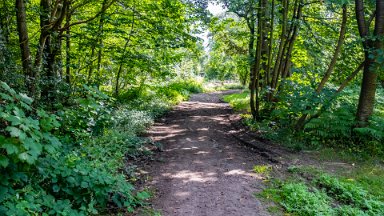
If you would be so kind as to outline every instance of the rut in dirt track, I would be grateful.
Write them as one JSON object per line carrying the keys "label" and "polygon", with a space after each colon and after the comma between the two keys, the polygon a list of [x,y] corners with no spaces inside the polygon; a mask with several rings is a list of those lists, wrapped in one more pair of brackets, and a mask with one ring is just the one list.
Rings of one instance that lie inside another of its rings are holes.
{"label": "rut in dirt track", "polygon": [[[254,215],[269,215],[260,202],[253,194],[262,188],[262,177],[251,171],[254,165],[267,164],[267,161],[240,144],[230,133],[232,128],[228,117],[232,112],[228,104],[219,102],[223,93],[194,94],[188,102],[183,102],[167,115],[164,121],[156,124],[149,132],[153,140],[162,143],[164,150],[159,156],[160,160],[151,164],[150,172],[153,179],[151,183],[157,191],[156,197],[153,201],[154,208],[158,210],[165,216],[172,215],[200,216],[231,215],[247,216]],[[231,93],[230,90],[224,93]]]}

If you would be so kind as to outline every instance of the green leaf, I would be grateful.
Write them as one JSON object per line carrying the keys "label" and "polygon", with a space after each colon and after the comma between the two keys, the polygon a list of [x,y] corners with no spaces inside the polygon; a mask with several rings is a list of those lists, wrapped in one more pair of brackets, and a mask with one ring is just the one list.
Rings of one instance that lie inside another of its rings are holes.
{"label": "green leaf", "polygon": [[20,160],[25,161],[29,164],[33,164],[34,163],[36,158],[34,158],[29,152],[25,152],[18,155],[18,156]]}
{"label": "green leaf", "polygon": [[18,128],[12,126],[8,126],[6,129],[6,131],[10,132],[10,135],[13,137],[17,137],[21,139],[25,139],[26,135],[23,131]]}
{"label": "green leaf", "polygon": [[0,82],[0,86],[5,90],[11,94],[13,95],[17,93],[4,82]]}
{"label": "green leaf", "polygon": [[0,97],[5,100],[12,101],[14,101],[14,99],[10,96],[6,94],[2,93],[0,93]]}
{"label": "green leaf", "polygon": [[21,124],[22,122],[21,118],[19,116],[15,116],[11,115],[6,117],[5,116],[5,120],[9,121],[10,123],[11,121],[12,126],[16,126]]}
{"label": "green leaf", "polygon": [[148,192],[144,191],[140,192],[137,193],[137,198],[141,200],[145,200],[150,198],[150,194]]}
{"label": "green leaf", "polygon": [[59,186],[55,184],[54,186],[53,184],[52,190],[57,193],[58,192],[60,191],[60,187]]}
{"label": "green leaf", "polygon": [[82,183],[81,181],[81,187],[84,188],[88,188],[88,186],[89,186],[87,182],[83,181]]}
{"label": "green leaf", "polygon": [[7,152],[8,155],[15,154],[17,154],[19,151],[18,147],[11,143],[5,143],[2,145],[2,149],[3,147]]}
{"label": "green leaf", "polygon": [[9,159],[3,155],[0,155],[0,166],[4,167],[3,168],[7,167],[9,163]]}
{"label": "green leaf", "polygon": [[33,99],[29,97],[25,94],[23,93],[19,93],[20,98],[21,96],[22,101],[30,105],[31,103],[32,105]]}
{"label": "green leaf", "polygon": [[17,107],[15,107],[13,113],[17,116],[22,117],[26,117],[24,111],[22,110]]}

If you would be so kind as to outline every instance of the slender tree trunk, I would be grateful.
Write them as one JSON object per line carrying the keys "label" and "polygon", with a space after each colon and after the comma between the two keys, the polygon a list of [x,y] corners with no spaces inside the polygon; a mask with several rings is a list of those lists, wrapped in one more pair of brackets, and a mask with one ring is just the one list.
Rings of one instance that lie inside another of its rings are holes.
{"label": "slender tree trunk", "polygon": [[104,11],[100,16],[99,28],[98,32],[99,31],[98,37],[99,41],[98,40],[99,47],[97,56],[97,81],[96,79],[97,86],[98,88],[101,84],[102,77],[101,70],[101,66],[103,47],[103,37],[104,29],[103,31],[105,19],[105,12],[107,5],[107,0],[104,0],[102,6],[102,11]]}
{"label": "slender tree trunk", "polygon": [[261,0],[261,4],[262,16],[260,21],[262,21],[262,27],[261,31],[263,31],[262,36],[261,58],[261,69],[259,73],[258,79],[260,90],[260,91],[265,88],[268,84],[266,79],[268,72],[269,74],[268,62],[270,46],[268,36],[270,32],[270,28],[271,26],[269,21],[270,19],[270,14],[268,0]]}
{"label": "slender tree trunk", "polygon": [[349,76],[345,79],[336,92],[331,98],[327,104],[323,104],[319,110],[313,115],[312,115],[305,121],[304,125],[308,123],[312,120],[316,118],[320,117],[323,112],[326,111],[327,106],[335,99],[336,99],[338,94],[348,85],[351,80],[356,77],[356,76],[361,70],[364,66],[364,62],[362,62]]}
{"label": "slender tree trunk", "polygon": [[339,87],[337,91],[337,93],[340,93],[350,82],[351,81],[354,79],[361,70],[362,69],[363,69],[365,63],[363,62],[358,66],[359,67],[355,69],[352,74],[349,75]]}
{"label": "slender tree trunk", "polygon": [[95,44],[92,45],[92,46],[90,59],[88,73],[87,81],[88,85],[90,85],[92,80],[93,72],[93,60],[95,53]]}
{"label": "slender tree trunk", "polygon": [[[269,30],[270,32],[269,39],[269,49],[268,53],[269,53],[267,62],[268,60],[266,75],[266,85],[268,89],[266,90],[269,92],[272,84],[271,83],[271,75],[272,77],[271,71],[272,59],[273,47],[274,39],[273,35],[274,21],[275,0],[272,0],[271,13],[270,26]],[[267,96],[267,101],[270,101],[270,98]],[[268,96],[269,93],[267,93]]]}
{"label": "slender tree trunk", "polygon": [[[321,81],[316,89],[316,93],[319,94],[322,90],[330,77],[333,71],[340,53],[341,51],[342,46],[344,42],[346,30],[347,18],[347,5],[343,3],[342,12],[342,21],[340,29],[339,37],[337,43],[332,59]],[[295,126],[295,129],[298,131],[303,129],[306,123],[306,120],[308,116],[307,112],[300,117]],[[306,109],[307,111],[313,108],[309,106]]]}
{"label": "slender tree trunk", "polygon": [[282,72],[282,78],[285,78],[289,76],[289,71],[291,63],[291,57],[293,49],[293,47],[297,37],[300,25],[299,23],[298,23],[301,18],[302,14],[302,10],[303,6],[302,0],[298,0],[297,10],[295,13],[295,18],[293,18],[292,27],[292,34],[290,40],[288,40],[288,48],[285,59],[284,66]]}
{"label": "slender tree trunk", "polygon": [[250,94],[250,104],[251,112],[253,116],[256,116],[255,97],[256,77],[255,70],[254,51],[255,30],[255,27],[253,19],[251,17],[251,21],[247,21],[250,32],[249,44],[248,50],[249,54],[250,70],[250,80],[249,84]]}
{"label": "slender tree trunk", "polygon": [[316,90],[317,93],[320,93],[323,88],[333,72],[338,58],[341,51],[342,46],[344,42],[347,24],[347,5],[345,4],[343,4],[342,13],[342,21],[339,36],[337,44],[335,49],[334,54],[326,72],[324,76],[321,81]]}
{"label": "slender tree trunk", "polygon": [[253,114],[252,112],[254,120],[259,120],[260,115],[259,110],[260,101],[259,100],[259,92],[260,74],[262,57],[262,53],[264,38],[263,36],[264,32],[265,19],[264,18],[265,13],[264,12],[265,4],[265,0],[261,0],[260,2],[259,0],[258,20],[257,43],[256,47],[255,62],[255,69],[254,71],[255,75],[254,77],[255,81],[254,85],[255,89],[255,100],[256,98],[255,105],[255,109]]}
{"label": "slender tree trunk", "polygon": [[66,22],[66,26],[68,26],[66,30],[66,69],[66,74],[65,76],[67,84],[71,85],[71,40],[70,42],[71,36],[71,28],[69,27],[71,20],[71,13],[69,13],[70,8],[70,4],[68,4],[67,7]]}
{"label": "slender tree trunk", "polygon": [[283,14],[282,23],[282,28],[280,37],[280,41],[276,59],[276,61],[273,68],[271,86],[271,92],[269,93],[268,100],[271,101],[273,96],[273,94],[277,86],[278,82],[279,73],[280,65],[282,61],[284,46],[287,36],[287,28],[288,22],[287,24],[288,16],[288,0],[283,0],[283,7],[282,16]]}
{"label": "slender tree trunk", "polygon": [[24,0],[16,0],[16,9],[17,27],[19,39],[19,43],[21,52],[21,57],[23,69],[26,79],[26,85],[28,89],[30,92],[30,94],[34,96],[35,92],[35,76],[33,72],[33,69],[31,59],[31,55],[30,51],[29,42],[28,31],[26,21],[26,12]]}

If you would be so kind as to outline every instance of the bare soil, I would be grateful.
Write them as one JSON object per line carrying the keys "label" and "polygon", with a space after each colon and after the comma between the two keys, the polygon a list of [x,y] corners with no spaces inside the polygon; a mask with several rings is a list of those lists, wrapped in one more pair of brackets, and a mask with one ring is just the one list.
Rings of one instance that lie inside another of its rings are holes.
{"label": "bare soil", "polygon": [[144,169],[149,172],[151,179],[148,184],[156,190],[155,197],[152,201],[154,209],[159,210],[162,215],[214,216],[219,215],[249,216],[256,215],[269,215],[265,206],[255,197],[255,193],[260,191],[263,187],[263,176],[256,174],[252,170],[255,165],[269,165],[273,166],[276,161],[270,160],[268,152],[258,150],[254,151],[250,150],[238,136],[233,134],[239,133],[231,121],[233,114],[229,105],[220,101],[223,94],[228,94],[236,92],[233,90],[220,93],[196,94],[191,97],[190,101],[181,103],[150,130],[149,135],[154,141],[163,144],[163,151],[156,156],[156,160]]}

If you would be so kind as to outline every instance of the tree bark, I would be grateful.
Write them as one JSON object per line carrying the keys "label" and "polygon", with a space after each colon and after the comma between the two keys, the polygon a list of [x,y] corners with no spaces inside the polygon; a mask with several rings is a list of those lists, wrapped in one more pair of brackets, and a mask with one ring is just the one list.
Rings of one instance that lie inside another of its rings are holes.
{"label": "tree bark", "polygon": [[31,60],[31,56],[29,44],[28,30],[26,22],[26,12],[24,0],[16,0],[16,4],[15,5],[16,9],[17,27],[19,39],[19,43],[21,54],[21,58],[23,70],[24,73],[26,78],[26,86],[28,90],[29,90],[31,95],[35,95],[35,74],[34,74]]}
{"label": "tree bark", "polygon": [[69,26],[71,21],[71,13],[69,13],[71,5],[70,2],[67,6],[66,23],[65,25],[69,27],[68,28],[66,28],[66,66],[66,70],[65,79],[68,85],[71,85],[71,40],[70,42],[71,36],[71,29]]}
{"label": "tree bark", "polygon": [[[276,0],[272,0],[271,13],[270,26],[269,30],[270,30],[269,40],[269,44],[268,59],[266,75],[265,79],[266,79],[267,92],[269,92],[272,84],[271,83],[271,78],[272,76],[271,71],[272,59],[273,47],[274,39],[273,35],[274,21],[275,1]],[[270,98],[268,96],[269,93],[267,93],[267,100],[268,102]]]}
{"label": "tree bark", "polygon": [[258,21],[257,42],[256,48],[254,77],[253,76],[254,81],[255,99],[254,112],[252,113],[254,121],[255,120],[259,120],[260,115],[259,110],[260,101],[259,100],[259,90],[260,76],[260,72],[262,60],[262,52],[264,40],[263,39],[265,21],[264,16],[265,15],[264,10],[266,4],[265,1],[267,0],[261,0],[260,2],[259,0]]}
{"label": "tree bark", "polygon": [[104,0],[102,6],[102,11],[105,11],[100,15],[99,28],[98,40],[99,47],[97,57],[98,55],[97,62],[97,78],[96,83],[98,88],[101,84],[101,75],[102,77],[101,70],[102,53],[103,49],[103,35],[104,29],[103,31],[105,19],[105,12],[107,7],[107,0]]}
{"label": "tree bark", "polygon": [[273,94],[276,89],[278,82],[280,63],[281,65],[283,55],[284,47],[285,42],[287,37],[287,28],[288,22],[287,24],[288,18],[288,0],[283,0],[283,14],[281,31],[280,40],[279,46],[277,54],[276,61],[273,68],[271,84],[271,91],[268,96],[268,100],[271,101],[273,96]]}
{"label": "tree bark", "polygon": [[359,31],[360,35],[363,40],[363,44],[365,51],[365,62],[364,67],[362,84],[356,118],[359,122],[358,127],[364,127],[368,125],[368,121],[373,112],[378,78],[378,73],[383,71],[382,62],[378,62],[379,56],[384,44],[383,40],[384,32],[384,1],[380,0],[376,0],[376,9],[375,28],[373,34],[374,41],[372,38],[366,38],[369,34],[369,29],[365,18],[364,9],[364,5],[363,0],[355,0],[356,12],[356,17]]}
{"label": "tree bark", "polygon": [[284,65],[282,72],[281,71],[282,78],[285,78],[289,76],[289,74],[288,72],[290,68],[291,54],[292,56],[293,47],[297,37],[300,24],[298,23],[301,18],[302,14],[303,3],[302,0],[298,0],[297,3],[298,5],[296,6],[297,10],[293,12],[295,14],[293,20],[292,18],[291,31],[291,37],[288,41],[288,48],[285,57],[283,67]]}
{"label": "tree bark", "polygon": [[248,26],[250,31],[248,49],[249,55],[250,75],[249,90],[250,88],[250,106],[251,112],[253,116],[256,116],[255,97],[256,75],[255,72],[254,49],[255,31],[255,27],[253,19],[251,17],[251,20],[247,20]]}

